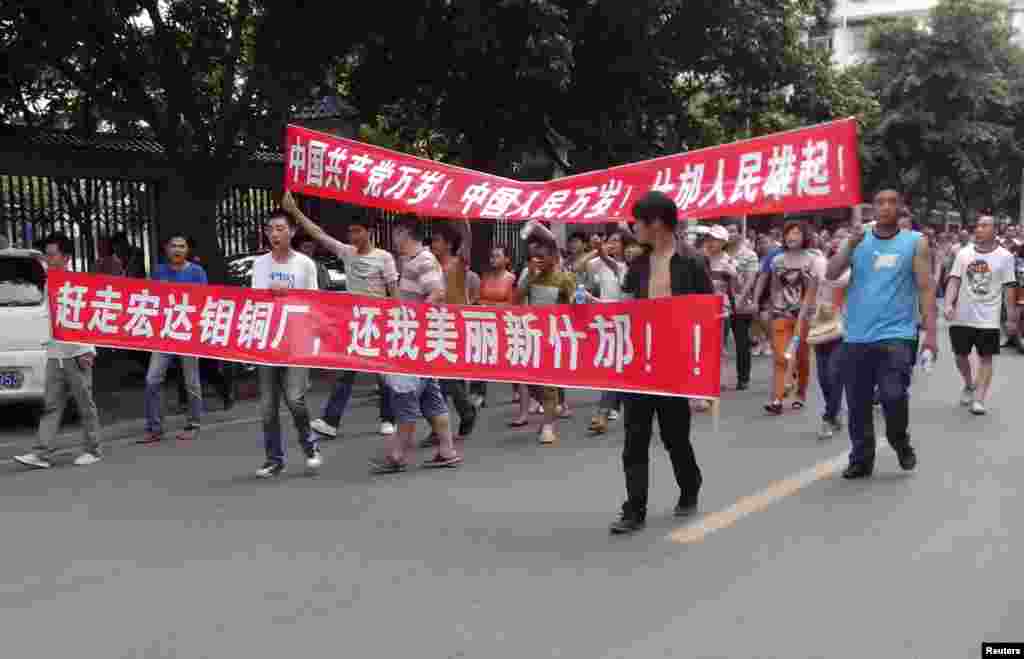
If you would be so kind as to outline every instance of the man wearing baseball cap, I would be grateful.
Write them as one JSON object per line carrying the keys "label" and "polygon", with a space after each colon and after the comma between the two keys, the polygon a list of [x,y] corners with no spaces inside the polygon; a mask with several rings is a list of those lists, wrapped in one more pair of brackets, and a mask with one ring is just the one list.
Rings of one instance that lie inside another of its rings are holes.
{"label": "man wearing baseball cap", "polygon": [[736,300],[740,293],[737,289],[737,263],[723,250],[730,239],[728,230],[724,226],[714,225],[710,229],[705,238],[703,245],[709,268],[714,292],[723,297],[723,307],[726,317],[723,322],[723,338],[731,327],[736,348],[737,382],[737,389],[746,389],[749,383],[751,364],[750,327],[751,317],[736,317],[735,312]]}

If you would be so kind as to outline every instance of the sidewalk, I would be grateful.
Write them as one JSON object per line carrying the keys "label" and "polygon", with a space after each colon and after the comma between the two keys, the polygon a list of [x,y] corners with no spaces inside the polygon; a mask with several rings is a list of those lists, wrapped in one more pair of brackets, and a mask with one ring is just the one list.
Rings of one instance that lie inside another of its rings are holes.
{"label": "sidewalk", "polygon": [[[94,393],[104,433],[104,441],[119,441],[143,436],[144,431],[144,384],[145,372],[142,360],[135,361],[126,353],[107,353],[97,367],[94,384]],[[218,396],[207,390],[204,400],[206,410],[203,420],[203,427],[234,422],[249,423],[259,420],[258,388],[254,372],[243,372],[236,377],[238,401],[230,411],[225,411]],[[36,430],[34,418],[27,410],[11,407],[11,413],[0,416],[0,461],[30,449]],[[338,372],[313,370],[310,392],[310,411],[314,418],[319,416],[322,402],[331,394]],[[351,406],[376,405],[376,380],[373,374],[357,375]],[[169,379],[164,389],[165,418],[169,429],[184,427],[185,416],[177,413],[178,399],[175,380]],[[77,445],[80,428],[78,419],[63,423],[59,444],[71,448]]]}

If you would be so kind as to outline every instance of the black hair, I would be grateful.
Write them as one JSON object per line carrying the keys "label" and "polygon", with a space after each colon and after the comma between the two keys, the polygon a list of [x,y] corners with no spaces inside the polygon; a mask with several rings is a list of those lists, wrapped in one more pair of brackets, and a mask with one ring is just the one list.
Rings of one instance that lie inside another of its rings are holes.
{"label": "black hair", "polygon": [[568,242],[572,242],[574,240],[579,240],[584,243],[588,242],[587,236],[582,232],[575,232],[568,237]]}
{"label": "black hair", "polygon": [[624,249],[638,242],[631,232],[622,229],[618,229],[608,233],[608,238],[609,240],[615,236],[619,237],[622,244],[623,251]]}
{"label": "black hair", "polygon": [[397,221],[393,227],[393,229],[402,229],[408,232],[414,240],[422,240],[422,236],[423,234],[421,225],[417,218],[408,216],[403,216]]}
{"label": "black hair", "polygon": [[57,245],[62,255],[66,257],[74,257],[74,245],[72,240],[65,234],[61,232],[55,232],[50,234],[41,241],[44,252],[47,245],[53,244]]}
{"label": "black hair", "polygon": [[175,239],[183,239],[189,249],[193,249],[193,242],[188,235],[182,231],[170,231],[165,236],[161,244],[165,246]]}
{"label": "black hair", "polygon": [[295,229],[297,225],[295,221],[287,212],[280,208],[278,208],[271,211],[266,220],[265,224],[268,225],[275,219],[285,219],[291,229]]}
{"label": "black hair", "polygon": [[433,228],[433,235],[442,238],[450,247],[452,254],[458,253],[461,247],[463,240],[462,234],[448,223],[441,223]]}
{"label": "black hair", "polygon": [[527,242],[528,249],[531,246],[536,246],[546,250],[552,255],[556,255],[558,251],[557,245],[554,240],[546,236],[540,235],[532,235]]}
{"label": "black hair", "polygon": [[888,191],[896,192],[898,196],[901,203],[901,206],[905,205],[905,196],[902,190],[902,188],[897,185],[890,184],[886,184],[879,187],[872,199],[876,198],[880,193]]}
{"label": "black hair", "polygon": [[348,223],[347,227],[352,227],[357,226],[362,227],[368,231],[372,231],[376,225],[376,221],[368,217],[357,217],[352,218]]}
{"label": "black hair", "polygon": [[674,201],[664,194],[658,191],[650,191],[638,200],[633,207],[633,217],[639,221],[649,223],[659,220],[663,222],[667,228],[674,230],[678,222],[678,209]]}

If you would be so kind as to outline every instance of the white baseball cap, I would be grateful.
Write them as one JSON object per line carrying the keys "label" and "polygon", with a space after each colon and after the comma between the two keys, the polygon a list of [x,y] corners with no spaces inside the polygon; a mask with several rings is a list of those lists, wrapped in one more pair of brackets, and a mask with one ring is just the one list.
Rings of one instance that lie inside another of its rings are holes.
{"label": "white baseball cap", "polygon": [[728,242],[730,237],[727,229],[719,224],[711,227],[708,233],[708,237],[714,239]]}

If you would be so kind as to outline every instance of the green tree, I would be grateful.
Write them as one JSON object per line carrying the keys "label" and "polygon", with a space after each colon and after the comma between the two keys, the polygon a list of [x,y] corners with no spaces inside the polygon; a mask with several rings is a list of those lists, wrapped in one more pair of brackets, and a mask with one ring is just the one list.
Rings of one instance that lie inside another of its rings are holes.
{"label": "green tree", "polygon": [[179,202],[174,219],[197,237],[204,261],[217,269],[221,263],[214,218],[227,174],[257,148],[280,149],[282,131],[290,113],[330,79],[362,29],[359,20],[374,20],[372,5],[347,14],[344,21],[333,20],[325,3],[294,3],[277,0],[83,0],[55,10],[49,2],[10,0],[0,5],[0,41],[10,66],[0,78],[0,110],[5,118],[32,125],[57,125],[85,133],[110,129],[153,136],[160,141],[172,165],[180,173],[181,189],[166,191]]}
{"label": "green tree", "polygon": [[1013,44],[1007,4],[996,0],[943,0],[930,13],[926,27],[908,19],[880,22],[869,31],[870,61],[860,72],[866,85],[880,99],[881,117],[866,137],[868,183],[874,187],[885,181],[901,181],[914,197],[923,199],[926,216],[941,202],[950,202],[967,222],[980,209],[1016,214],[1020,190],[1020,173],[1024,158],[1021,148],[1021,82],[1024,72],[1024,52]]}
{"label": "green tree", "polygon": [[374,25],[356,59],[351,81],[353,101],[369,124],[400,110],[406,121],[390,122],[406,145],[428,128],[450,159],[470,167],[508,175],[525,154],[544,152],[574,172],[705,146],[736,135],[750,123],[754,130],[770,130],[790,119],[782,90],[807,78],[806,68],[816,66],[800,36],[809,24],[825,21],[832,3],[824,0],[642,0],[626,3],[613,0],[416,0],[406,13]]}

